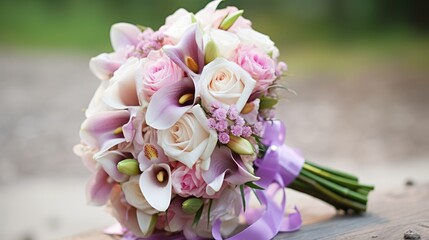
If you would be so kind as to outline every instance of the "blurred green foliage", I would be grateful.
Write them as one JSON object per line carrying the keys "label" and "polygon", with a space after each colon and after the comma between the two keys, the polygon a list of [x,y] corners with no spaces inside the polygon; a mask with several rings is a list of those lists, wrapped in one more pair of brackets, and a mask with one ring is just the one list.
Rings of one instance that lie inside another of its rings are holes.
{"label": "blurred green foliage", "polygon": [[[278,0],[226,0],[220,6],[234,5],[245,11],[244,16],[252,21],[255,29],[269,35],[276,43],[282,51],[296,55],[310,51],[321,51],[328,55],[335,48],[345,49],[352,47],[355,54],[360,48],[368,47],[374,50],[388,52],[399,47],[411,47],[428,49],[427,45],[429,20],[425,9],[425,1],[417,0]],[[38,49],[65,49],[87,53],[92,55],[110,51],[109,30],[113,23],[123,21],[151,27],[155,30],[164,23],[165,18],[181,6],[191,12],[196,12],[207,4],[207,0],[95,0],[88,1],[80,0],[0,0],[0,47],[8,47]]]}

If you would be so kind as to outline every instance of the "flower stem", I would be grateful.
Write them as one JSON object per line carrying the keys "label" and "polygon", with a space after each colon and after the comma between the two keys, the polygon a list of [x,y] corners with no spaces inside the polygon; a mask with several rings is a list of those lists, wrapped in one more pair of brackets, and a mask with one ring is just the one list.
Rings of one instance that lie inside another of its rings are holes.
{"label": "flower stem", "polygon": [[326,202],[332,205],[337,209],[341,209],[347,212],[352,209],[355,213],[366,212],[366,206],[368,199],[368,193],[375,188],[372,186],[360,184],[357,177],[346,173],[317,165],[306,161],[299,175],[289,187],[293,189],[310,195]]}

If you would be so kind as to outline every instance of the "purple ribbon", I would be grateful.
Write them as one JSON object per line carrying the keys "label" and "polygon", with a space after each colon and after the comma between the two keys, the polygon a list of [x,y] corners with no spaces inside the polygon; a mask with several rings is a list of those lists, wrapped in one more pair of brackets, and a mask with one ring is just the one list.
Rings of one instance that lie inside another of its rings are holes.
{"label": "purple ribbon", "polygon": [[[259,217],[244,230],[228,239],[234,240],[253,239],[270,239],[276,236],[280,232],[289,232],[298,230],[301,226],[302,222],[301,215],[295,206],[295,212],[285,216],[286,200],[285,187],[289,185],[299,174],[304,163],[304,158],[297,153],[294,149],[284,144],[286,134],[286,130],[283,121],[275,120],[264,122],[263,140],[262,143],[268,148],[263,159],[259,159],[254,162],[257,167],[256,175],[262,178],[256,183],[260,186],[265,188],[265,190],[256,190],[255,192],[258,198],[265,207],[262,213],[248,212],[244,214],[247,219],[252,219],[256,213]],[[220,233],[221,222],[218,218],[213,226],[212,231],[213,237],[217,240],[223,239]],[[280,205],[275,202],[273,197],[280,191],[282,198]]]}

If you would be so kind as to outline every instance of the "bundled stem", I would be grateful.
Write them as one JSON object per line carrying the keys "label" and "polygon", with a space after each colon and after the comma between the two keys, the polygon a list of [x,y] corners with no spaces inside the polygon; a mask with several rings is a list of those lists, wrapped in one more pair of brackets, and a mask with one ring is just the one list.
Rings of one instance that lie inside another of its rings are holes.
{"label": "bundled stem", "polygon": [[369,192],[375,188],[372,186],[360,184],[357,177],[346,173],[328,168],[306,161],[304,164],[299,176],[287,187],[307,194],[322,200],[334,206],[336,209],[348,212],[352,211],[356,213],[365,212],[367,204]]}

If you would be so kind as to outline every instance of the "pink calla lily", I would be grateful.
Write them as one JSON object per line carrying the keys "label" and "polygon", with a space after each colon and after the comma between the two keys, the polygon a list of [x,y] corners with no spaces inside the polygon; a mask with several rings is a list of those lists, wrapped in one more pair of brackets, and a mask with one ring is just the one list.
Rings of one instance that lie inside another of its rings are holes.
{"label": "pink calla lily", "polygon": [[[184,78],[184,79],[163,88],[158,91],[153,95],[151,100],[148,106],[146,114],[146,123],[150,126],[156,129],[167,129],[171,127],[175,123],[191,108],[195,101],[196,91],[195,85],[193,80],[189,78]],[[193,99],[188,102],[183,104],[179,103],[179,99],[186,94],[190,94],[188,93],[193,94]]]}
{"label": "pink calla lily", "polygon": [[132,24],[126,23],[117,23],[113,25],[112,26],[110,32],[111,43],[114,50],[116,51],[120,49],[125,48],[129,46],[134,46],[138,44],[138,37],[141,32],[139,28],[136,26]]}
{"label": "pink calla lily", "polygon": [[87,185],[86,192],[87,190],[87,199],[88,203],[93,205],[100,206],[106,204],[106,203],[110,196],[110,194],[114,185],[113,181],[109,181],[109,175],[105,172],[103,168],[99,168],[95,174],[94,174],[90,180]]}
{"label": "pink calla lily", "polygon": [[213,152],[212,159],[214,159],[210,162],[210,166],[207,171],[203,171],[202,175],[204,180],[207,184],[207,188],[206,191],[208,195],[212,195],[220,190],[224,181],[236,185],[240,185],[250,181],[256,181],[260,178],[248,172],[244,166],[241,160],[237,160],[232,154],[231,150],[226,147],[220,147]]}
{"label": "pink calla lily", "polygon": [[159,164],[153,164],[141,174],[139,182],[140,184],[140,189],[143,195],[149,204],[155,209],[161,212],[166,211],[170,204],[171,197],[172,193],[171,172],[169,165],[164,163]]}
{"label": "pink calla lily", "polygon": [[119,172],[117,168],[117,164],[122,160],[128,157],[121,152],[117,151],[107,151],[99,156],[96,160],[101,166],[104,170],[114,181],[118,182],[122,182],[126,181],[129,177],[129,176]]}
{"label": "pink calla lily", "polygon": [[83,143],[91,147],[96,148],[100,150],[93,156],[96,158],[109,149],[114,146],[126,141],[126,140],[122,131],[122,126],[128,122],[130,118],[130,113],[125,110],[119,110],[117,111],[112,111],[100,112],[86,119],[82,124],[80,132],[80,136]]}
{"label": "pink calla lily", "polygon": [[163,47],[163,52],[169,57],[193,79],[197,77],[197,74],[201,73],[204,66],[204,55],[202,50],[203,46],[203,41],[202,34],[197,24],[192,24],[186,31],[180,42],[176,46],[167,45]]}

